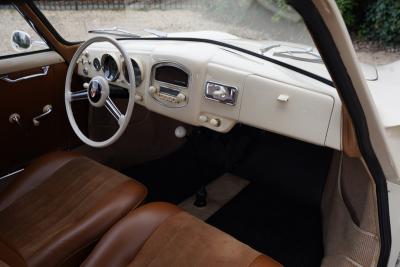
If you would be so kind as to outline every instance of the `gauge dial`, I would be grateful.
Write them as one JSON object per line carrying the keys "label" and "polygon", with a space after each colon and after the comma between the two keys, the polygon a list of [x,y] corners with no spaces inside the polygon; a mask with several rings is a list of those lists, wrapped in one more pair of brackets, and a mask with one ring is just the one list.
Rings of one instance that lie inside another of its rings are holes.
{"label": "gauge dial", "polygon": [[119,76],[119,70],[118,65],[114,58],[111,55],[107,54],[103,56],[102,61],[104,76],[108,81],[115,81]]}
{"label": "gauge dial", "polygon": [[[139,64],[136,60],[132,59],[131,58],[131,62],[133,67],[135,79],[135,83],[136,87],[140,86],[140,83],[141,85],[143,79],[142,76],[142,72],[141,68]],[[129,84],[129,77],[126,64],[124,64],[124,75],[125,79]]]}
{"label": "gauge dial", "polygon": [[99,59],[97,58],[95,58],[93,62],[93,65],[96,71],[100,71],[101,69],[101,63]]}

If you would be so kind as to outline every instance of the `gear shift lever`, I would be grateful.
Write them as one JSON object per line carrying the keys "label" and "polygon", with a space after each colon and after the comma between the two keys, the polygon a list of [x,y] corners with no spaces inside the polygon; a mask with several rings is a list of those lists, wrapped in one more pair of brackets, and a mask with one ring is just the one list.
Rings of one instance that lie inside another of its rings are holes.
{"label": "gear shift lever", "polygon": [[[178,138],[183,139],[181,138],[186,138],[186,139],[190,145],[193,151],[194,157],[195,155],[196,164],[198,167],[200,175],[202,175],[203,171],[201,162],[201,158],[197,155],[199,155],[197,148],[194,143],[191,139],[189,135],[187,135],[187,131],[185,127],[181,126],[178,126],[175,130],[175,136]],[[195,200],[193,204],[197,207],[205,207],[207,204],[207,191],[205,185],[202,185],[198,191],[197,191],[195,196]]]}
{"label": "gear shift lever", "polygon": [[194,204],[195,206],[200,208],[201,207],[205,207],[207,204],[207,191],[205,186],[201,186],[201,188],[196,192]]}

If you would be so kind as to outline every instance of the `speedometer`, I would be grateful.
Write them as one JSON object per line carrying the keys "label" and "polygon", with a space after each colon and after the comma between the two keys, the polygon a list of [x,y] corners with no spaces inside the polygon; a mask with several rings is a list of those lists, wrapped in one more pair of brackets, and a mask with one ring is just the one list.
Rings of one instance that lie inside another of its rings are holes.
{"label": "speedometer", "polygon": [[119,70],[118,65],[116,61],[111,55],[107,54],[103,56],[102,61],[104,76],[108,81],[115,81],[119,76]]}

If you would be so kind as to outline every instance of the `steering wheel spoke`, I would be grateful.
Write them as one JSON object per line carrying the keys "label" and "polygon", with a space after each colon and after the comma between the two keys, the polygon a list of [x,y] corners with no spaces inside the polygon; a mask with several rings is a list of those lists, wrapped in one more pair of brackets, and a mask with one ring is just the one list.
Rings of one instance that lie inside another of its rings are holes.
{"label": "steering wheel spoke", "polygon": [[121,112],[117,106],[115,104],[113,100],[109,97],[108,97],[105,103],[105,106],[107,109],[111,114],[117,121],[119,125],[122,125],[123,122],[125,117]]}
{"label": "steering wheel spoke", "polygon": [[71,103],[72,102],[83,100],[87,100],[88,98],[88,94],[87,90],[81,90],[79,91],[72,92],[71,91],[69,99]]}

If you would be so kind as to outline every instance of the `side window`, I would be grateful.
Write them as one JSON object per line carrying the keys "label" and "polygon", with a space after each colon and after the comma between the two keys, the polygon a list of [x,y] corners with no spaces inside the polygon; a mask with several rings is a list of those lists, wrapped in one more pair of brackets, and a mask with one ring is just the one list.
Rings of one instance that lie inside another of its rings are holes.
{"label": "side window", "polygon": [[0,3],[0,57],[35,51],[45,50],[49,48],[46,43],[34,30],[29,24],[21,15],[16,9],[13,5],[9,4],[2,2],[4,3]]}

